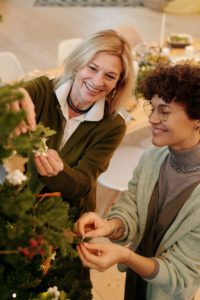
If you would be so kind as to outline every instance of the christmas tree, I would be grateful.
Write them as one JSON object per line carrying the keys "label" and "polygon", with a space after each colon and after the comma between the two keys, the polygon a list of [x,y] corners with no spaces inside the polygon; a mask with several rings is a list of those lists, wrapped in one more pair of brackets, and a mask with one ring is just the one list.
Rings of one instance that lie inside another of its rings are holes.
{"label": "christmas tree", "polygon": [[6,171],[5,179],[0,185],[0,283],[1,299],[5,300],[9,299],[32,300],[46,299],[63,300],[69,299],[74,300],[86,300],[91,299],[91,284],[86,280],[80,281],[79,276],[82,271],[80,263],[78,260],[75,246],[79,240],[72,231],[73,224],[72,219],[73,213],[73,209],[69,207],[69,204],[63,201],[60,193],[55,193],[34,195],[28,187],[31,176],[26,170],[26,165],[29,160],[31,155],[35,152],[44,153],[46,148],[46,140],[54,133],[50,128],[46,128],[39,124],[35,131],[22,134],[18,136],[14,134],[14,130],[19,123],[25,119],[25,112],[22,110],[17,112],[9,109],[10,102],[22,99],[22,94],[16,89],[23,84],[19,84],[2,86],[0,89],[0,163]]}

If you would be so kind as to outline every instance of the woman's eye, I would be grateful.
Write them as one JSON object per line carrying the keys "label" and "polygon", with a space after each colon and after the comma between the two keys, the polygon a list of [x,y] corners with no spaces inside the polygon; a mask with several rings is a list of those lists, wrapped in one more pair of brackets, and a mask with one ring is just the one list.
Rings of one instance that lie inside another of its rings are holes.
{"label": "woman's eye", "polygon": [[158,106],[157,108],[159,113],[164,115],[168,115],[170,112],[168,107],[164,106]]}
{"label": "woman's eye", "polygon": [[113,75],[107,74],[107,78],[111,80],[115,80],[115,77]]}
{"label": "woman's eye", "polygon": [[161,112],[162,114],[166,114],[164,115],[171,113],[167,110],[163,109]]}
{"label": "woman's eye", "polygon": [[96,67],[89,65],[88,68],[92,71],[97,71]]}

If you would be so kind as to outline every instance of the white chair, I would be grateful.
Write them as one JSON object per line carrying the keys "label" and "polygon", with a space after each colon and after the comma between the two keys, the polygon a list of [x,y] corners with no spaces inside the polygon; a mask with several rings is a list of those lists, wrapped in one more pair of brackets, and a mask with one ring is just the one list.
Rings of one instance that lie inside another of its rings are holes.
{"label": "white chair", "polygon": [[7,83],[12,81],[19,80],[24,76],[25,76],[25,72],[18,59],[14,53],[6,51],[4,52],[0,52],[0,78],[3,83]]}
{"label": "white chair", "polygon": [[82,40],[81,38],[70,38],[72,39],[67,39],[60,42],[58,46],[58,66],[62,66],[63,62],[67,56],[71,53]]}
{"label": "white chair", "polygon": [[112,157],[108,168],[105,172],[100,175],[98,179],[98,183],[104,187],[111,189],[115,191],[114,195],[111,196],[111,199],[107,198],[101,201],[99,210],[98,208],[98,215],[104,216],[107,211],[108,211],[110,207],[121,193],[128,189],[128,182],[132,177],[134,168],[135,168],[141,156],[145,149],[135,146],[127,145],[125,146],[121,146],[117,148]]}
{"label": "white chair", "polygon": [[123,25],[116,27],[115,30],[128,41],[132,49],[137,45],[143,42],[143,40],[139,33],[137,31],[132,25],[128,24],[123,24]]}

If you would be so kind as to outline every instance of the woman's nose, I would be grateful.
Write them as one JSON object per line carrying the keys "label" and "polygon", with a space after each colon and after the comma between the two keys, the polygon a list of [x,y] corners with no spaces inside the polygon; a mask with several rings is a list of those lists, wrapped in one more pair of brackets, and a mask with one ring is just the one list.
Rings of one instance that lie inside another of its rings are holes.
{"label": "woman's nose", "polygon": [[153,110],[149,116],[149,123],[160,123],[161,121],[159,117],[159,115],[157,111],[157,109],[154,110],[154,112]]}
{"label": "woman's nose", "polygon": [[96,86],[100,86],[104,84],[104,79],[103,74],[99,73],[96,73],[93,79],[93,81]]}

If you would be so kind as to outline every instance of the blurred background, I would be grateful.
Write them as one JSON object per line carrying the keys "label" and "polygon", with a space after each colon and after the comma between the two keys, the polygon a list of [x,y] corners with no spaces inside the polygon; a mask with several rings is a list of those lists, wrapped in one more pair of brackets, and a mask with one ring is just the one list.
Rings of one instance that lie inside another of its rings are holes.
{"label": "blurred background", "polygon": [[[169,1],[165,0],[148,0],[144,1],[134,0],[132,6],[122,6],[131,1],[125,0],[117,0],[120,6],[65,6],[65,0],[33,1],[35,0],[0,0],[0,14],[2,17],[2,22],[0,22],[0,51],[10,51],[16,54],[26,72],[36,69],[48,69],[57,65],[58,44],[61,40],[71,38],[83,38],[98,30],[109,28],[114,28],[124,26],[132,26],[138,33],[143,41],[159,42],[162,20],[163,10],[166,16],[165,25],[165,36],[170,33],[174,32],[179,33],[189,33],[195,38],[200,38],[200,13],[200,0],[194,0],[190,1],[184,0],[173,0]],[[83,2],[97,3],[102,0],[87,0]],[[113,1],[103,0],[104,5]],[[74,4],[81,3],[81,0],[75,0]],[[42,6],[45,2],[50,5]],[[37,7],[34,3],[38,3]]]}
{"label": "blurred background", "polygon": [[[63,63],[59,58],[61,41],[72,39],[82,39],[95,32],[104,29],[116,29],[128,39],[134,52],[140,43],[153,44],[163,48],[163,55],[178,54],[181,58],[184,53],[191,59],[195,52],[200,55],[200,0],[140,0],[36,0],[0,0],[0,52],[12,52],[18,59],[16,67],[17,72],[14,78],[2,78],[8,70],[8,64],[3,71],[4,57],[0,62],[0,77],[3,81],[16,79],[20,75],[37,76],[46,71],[51,75],[51,69],[55,70]],[[128,151],[123,156],[123,166],[118,166],[119,159],[117,150],[112,160],[106,178],[103,174],[99,180],[97,200],[97,212],[101,214],[107,211],[112,203],[126,187],[119,188],[118,181],[124,179],[124,174],[132,174],[133,165],[136,164],[143,150],[151,144],[149,126],[139,101],[132,115],[126,112],[125,118],[127,122],[127,133],[120,149]],[[123,300],[124,280],[125,276],[114,267],[103,273],[92,270],[91,274],[94,285],[93,292],[94,300]],[[181,34],[186,34],[189,38],[189,44],[193,44],[192,48],[187,48],[187,54],[183,47],[178,53],[167,43],[167,39],[170,34]],[[148,66],[150,62],[154,68],[155,60],[155,46],[150,61],[144,61],[144,56],[142,63]],[[123,179],[114,177],[113,173],[122,175]],[[115,181],[117,179],[117,183],[109,182],[110,178]],[[134,162],[131,154],[134,149]],[[14,75],[12,69],[8,76]],[[0,179],[3,171],[0,168]],[[143,51],[142,48],[138,48],[138,52]],[[195,300],[200,299],[198,293]],[[126,186],[129,179],[125,178]],[[117,166],[121,172],[116,171]],[[136,103],[134,98],[132,105]],[[128,169],[123,171],[122,167]],[[200,60],[198,55],[198,64]]]}

